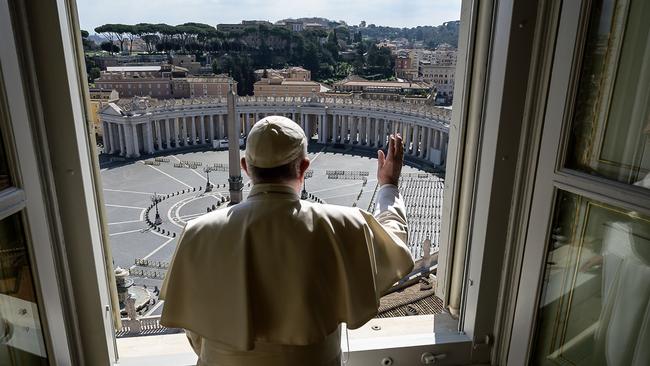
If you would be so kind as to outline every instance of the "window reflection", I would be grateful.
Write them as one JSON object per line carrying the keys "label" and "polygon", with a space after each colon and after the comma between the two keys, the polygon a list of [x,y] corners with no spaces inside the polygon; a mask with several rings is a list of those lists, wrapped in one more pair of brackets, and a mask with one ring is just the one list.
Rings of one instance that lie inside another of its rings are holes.
{"label": "window reflection", "polygon": [[15,214],[0,221],[0,365],[48,365],[34,289],[24,232],[19,214]]}
{"label": "window reflection", "polygon": [[543,365],[650,365],[650,351],[647,346],[650,342],[650,236],[650,219],[635,212],[625,211],[566,192],[560,192],[547,260],[533,363]]}
{"label": "window reflection", "polygon": [[590,21],[571,130],[571,138],[566,165],[592,174],[648,188],[650,183],[650,24],[646,19],[650,14],[650,2],[639,0],[629,1],[603,0],[593,2]]}

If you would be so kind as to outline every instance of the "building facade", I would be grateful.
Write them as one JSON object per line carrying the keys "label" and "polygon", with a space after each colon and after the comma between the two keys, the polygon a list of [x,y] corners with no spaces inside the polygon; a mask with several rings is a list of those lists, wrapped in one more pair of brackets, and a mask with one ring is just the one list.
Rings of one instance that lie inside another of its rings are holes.
{"label": "building facade", "polygon": [[287,80],[310,81],[311,79],[311,71],[299,66],[295,66],[282,69],[259,69],[254,71],[255,76],[256,80],[260,80],[263,78],[281,77]]}
{"label": "building facade", "polygon": [[228,91],[229,83],[235,83],[232,78],[224,75],[219,75],[215,76],[206,76],[196,77],[190,76],[186,78],[186,80],[189,90],[188,97],[225,97]]}
{"label": "building facade", "polygon": [[130,66],[108,67],[106,71],[102,71],[101,76],[95,80],[96,87],[105,90],[116,90],[121,97],[128,98],[138,96],[148,96],[158,99],[187,98],[193,96],[213,96],[218,97],[226,95],[228,84],[233,80],[223,75],[195,77],[189,76],[187,69],[172,65],[161,65],[159,66]]}
{"label": "building facade", "polygon": [[421,62],[419,69],[420,79],[434,86],[437,92],[437,98],[447,98],[450,102],[453,97],[455,74],[456,67],[451,65],[432,64],[427,62]]}
{"label": "building facade", "polygon": [[254,95],[262,97],[309,97],[329,90],[317,82],[311,81],[306,81],[288,80],[277,77],[271,78],[264,78],[254,84]]}
{"label": "building facade", "polygon": [[417,64],[407,55],[398,55],[395,60],[395,76],[400,79],[413,80],[418,77],[418,71]]}
{"label": "building facade", "polygon": [[90,117],[96,138],[102,138],[103,132],[102,124],[99,117],[100,111],[109,103],[116,102],[119,98],[119,93],[115,90],[106,90],[99,88],[89,88],[89,95]]}
{"label": "building facade", "polygon": [[432,86],[424,82],[404,81],[371,81],[354,75],[332,85],[335,93],[348,93],[363,99],[402,101],[409,98],[418,98],[424,101],[432,95]]}

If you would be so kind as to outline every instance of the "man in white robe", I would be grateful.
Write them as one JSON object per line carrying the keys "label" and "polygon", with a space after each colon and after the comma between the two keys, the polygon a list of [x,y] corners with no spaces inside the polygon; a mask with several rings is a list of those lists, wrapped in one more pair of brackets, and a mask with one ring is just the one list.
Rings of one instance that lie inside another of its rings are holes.
{"label": "man in white robe", "polygon": [[340,324],[344,321],[351,330],[360,327],[376,315],[381,295],[413,269],[413,262],[407,246],[407,224],[404,204],[397,187],[403,162],[403,145],[401,136],[391,136],[387,154],[378,151],[378,174],[377,210],[373,215],[361,209],[300,201],[299,193],[310,162],[307,158],[307,139],[299,124],[285,117],[269,116],[256,123],[249,133],[246,152],[240,163],[255,185],[246,200],[229,208],[211,212],[188,223],[180,239],[160,295],[165,301],[161,324],[185,329],[189,340],[199,358],[198,365],[269,365],[341,365]]}

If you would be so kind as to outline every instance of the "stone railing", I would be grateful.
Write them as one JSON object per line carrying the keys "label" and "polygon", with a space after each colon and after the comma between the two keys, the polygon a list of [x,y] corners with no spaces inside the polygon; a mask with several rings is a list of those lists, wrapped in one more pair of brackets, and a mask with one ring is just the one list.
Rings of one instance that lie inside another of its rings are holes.
{"label": "stone railing", "polygon": [[[304,106],[321,106],[333,108],[367,109],[369,110],[396,113],[418,117],[433,119],[449,126],[451,119],[451,109],[428,105],[403,102],[365,99],[337,97],[273,97],[245,96],[237,98],[237,106],[285,106],[289,107]],[[199,98],[158,100],[141,98],[134,98],[132,102],[120,105],[123,110],[128,114],[158,113],[168,111],[175,111],[184,107],[195,108],[224,107],[228,104],[226,98],[222,97],[197,97]]]}
{"label": "stone railing", "polygon": [[145,316],[134,319],[128,318],[122,318],[122,329],[116,331],[116,337],[139,335],[170,333],[174,333],[180,330],[168,328],[160,324],[161,316],[157,315],[155,316]]}

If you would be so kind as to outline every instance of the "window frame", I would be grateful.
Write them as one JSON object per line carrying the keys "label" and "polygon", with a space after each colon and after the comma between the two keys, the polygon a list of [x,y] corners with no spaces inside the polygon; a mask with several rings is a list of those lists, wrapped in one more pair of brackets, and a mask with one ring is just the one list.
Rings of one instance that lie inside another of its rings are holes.
{"label": "window frame", "polygon": [[37,167],[42,165],[43,159],[35,148],[35,133],[29,108],[25,98],[24,82],[15,40],[10,7],[8,1],[0,1],[0,34],[4,35],[0,40],[0,118],[4,146],[13,186],[0,191],[0,219],[4,219],[14,214],[20,214],[26,240],[43,338],[49,363],[60,365],[71,365],[73,358],[71,352],[70,329],[65,308],[65,295],[61,288],[62,274],[59,270],[59,260],[54,249],[56,238],[56,221],[48,215],[51,211],[47,205],[45,175]]}
{"label": "window frame", "polygon": [[[37,3],[3,0],[7,7],[8,24],[14,25],[11,34],[15,43],[11,52],[16,55],[18,81],[11,86],[22,91],[16,94],[17,103],[22,103],[26,110],[24,121],[31,122],[32,139],[23,146],[32,146],[39,160],[28,166],[40,169],[43,188],[42,204],[47,208],[41,211],[50,220],[56,235],[50,247],[56,254],[56,275],[38,278],[53,281],[50,287],[59,291],[63,302],[63,322],[56,330],[67,329],[67,336],[52,334],[46,342],[57,342],[61,338],[68,342],[67,356],[72,362],[54,362],[63,365],[75,363],[103,364],[107,361],[112,364],[117,360],[117,351],[114,339],[114,319],[112,310],[117,303],[116,290],[110,284],[114,274],[105,261],[104,245],[105,239],[100,223],[104,217],[101,196],[97,191],[101,186],[94,173],[98,172],[94,146],[94,128],[91,121],[86,119],[88,92],[84,69],[79,68],[80,35],[71,30],[79,28],[76,18],[70,16],[77,13],[74,2],[59,0]],[[27,166],[27,161],[21,161],[21,166]],[[104,337],[89,336],[104,333]]]}
{"label": "window frame", "polygon": [[[510,211],[497,213],[504,205],[494,200],[512,192],[515,183],[510,182],[505,190],[498,191],[498,173],[505,171],[510,177],[517,173],[517,159],[497,160],[497,153],[511,152],[512,146],[519,147],[521,136],[496,134],[489,129],[496,128],[498,133],[522,114],[526,101],[520,95],[525,90],[527,78],[508,84],[508,79],[521,65],[518,61],[530,62],[528,54],[518,56],[518,46],[533,41],[533,27],[525,27],[519,32],[515,23],[522,17],[535,16],[536,3],[510,0],[491,1],[463,0],[462,5],[459,56],[454,108],[460,112],[454,114],[451,130],[445,196],[448,208],[443,208],[441,241],[447,239],[447,251],[441,250],[438,276],[443,299],[448,303],[452,271],[456,271],[456,284],[461,291],[459,322],[446,330],[452,336],[447,343],[437,340],[442,333],[433,333],[429,344],[361,350],[352,351],[351,358],[358,365],[375,364],[378,356],[387,355],[412,360],[419,359],[425,350],[433,353],[460,352],[441,363],[489,363],[494,337],[496,299],[501,280],[500,275],[487,266],[484,259],[489,258],[498,262],[506,250],[503,244],[485,256],[488,240],[481,232],[494,221],[508,227]],[[92,139],[82,137],[89,134],[84,115],[86,89],[83,69],[80,65],[78,24],[74,0],[56,0],[49,15],[57,18],[56,25],[30,21],[30,32],[38,36],[47,33],[61,41],[64,49],[55,54],[59,60],[47,59],[65,63],[69,92],[56,97],[70,106],[69,126],[60,126],[71,131],[79,160],[78,171],[75,178],[68,179],[78,186],[63,187],[64,191],[75,189],[87,182],[95,193],[84,191],[83,199],[87,207],[80,230],[90,239],[94,261],[108,257],[100,222],[103,218],[96,167],[90,159],[93,152]],[[115,363],[117,355],[109,340],[98,337],[83,337],[83,350],[97,359],[107,359]],[[103,266],[95,265],[99,298],[89,295],[88,304],[82,311],[92,312],[98,300],[110,308],[109,271]],[[102,308],[101,314],[86,315],[103,325],[105,334],[113,335],[113,325]],[[474,128],[470,154],[467,149],[469,120]],[[62,151],[51,151],[54,163],[63,161]],[[70,211],[60,213],[63,221],[72,220]],[[50,85],[40,93],[50,95],[55,89]],[[73,287],[86,279],[72,278]],[[462,217],[464,237],[458,237]],[[459,200],[461,188],[465,193],[465,200]],[[481,191],[487,195],[481,199],[476,198]],[[59,204],[65,204],[64,197],[59,197]],[[490,152],[479,157],[478,152]],[[461,245],[468,250],[458,251]],[[528,70],[525,66],[524,77]],[[515,110],[510,103],[516,104]]]}
{"label": "window frame", "polygon": [[528,226],[524,237],[522,265],[526,270],[521,272],[516,297],[512,330],[507,352],[504,356],[508,364],[526,364],[532,356],[544,274],[553,217],[557,196],[560,190],[629,210],[634,210],[646,215],[650,214],[650,197],[647,190],[605,178],[593,176],[564,166],[576,97],[589,21],[591,0],[562,2],[559,15],[557,34],[561,34],[552,50],[553,57],[549,82],[549,90],[544,102],[543,119],[543,127],[537,173],[530,175],[534,182],[534,194],[532,198],[529,220],[540,224]]}

